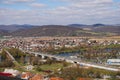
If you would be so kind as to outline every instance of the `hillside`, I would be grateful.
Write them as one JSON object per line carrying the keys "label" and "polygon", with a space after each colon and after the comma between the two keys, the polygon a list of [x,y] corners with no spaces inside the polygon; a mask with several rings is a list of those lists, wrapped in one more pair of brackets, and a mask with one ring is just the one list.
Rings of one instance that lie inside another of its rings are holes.
{"label": "hillside", "polygon": [[9,35],[18,36],[28,37],[37,36],[103,36],[110,35],[108,36],[113,35],[120,35],[120,26],[112,25],[96,24],[91,25],[77,24],[71,24],[67,26],[59,25],[47,25],[39,26],[23,25],[0,25],[0,35],[3,36]]}
{"label": "hillside", "polygon": [[92,28],[92,31],[97,32],[103,32],[114,33],[118,35],[120,35],[120,26],[105,26],[101,27],[96,27]]}
{"label": "hillside", "polygon": [[24,37],[29,36],[89,36],[96,35],[91,33],[93,32],[88,32],[80,28],[66,26],[56,25],[43,25],[45,26],[41,26],[37,27],[24,30],[19,30],[12,33],[13,36],[26,36]]}
{"label": "hillside", "polygon": [[0,36],[6,36],[11,34],[7,32],[9,31],[1,30],[0,28]]}
{"label": "hillside", "polygon": [[21,29],[28,29],[34,27],[31,25],[20,25],[15,24],[11,25],[0,25],[0,29],[3,30],[11,32]]}
{"label": "hillside", "polygon": [[88,30],[94,32],[105,33],[109,33],[113,34],[120,35],[120,25],[110,25],[102,24],[98,23],[98,24],[89,25],[81,24],[71,24],[68,26],[73,27],[82,28],[84,30]]}
{"label": "hillside", "polygon": [[76,27],[80,28],[87,27],[89,25],[81,24],[69,24],[68,26],[72,27]]}
{"label": "hillside", "polygon": [[88,25],[84,24],[69,24],[68,26],[72,27],[76,27],[85,28],[92,28],[97,27],[108,26],[104,24],[97,23],[97,24]]}

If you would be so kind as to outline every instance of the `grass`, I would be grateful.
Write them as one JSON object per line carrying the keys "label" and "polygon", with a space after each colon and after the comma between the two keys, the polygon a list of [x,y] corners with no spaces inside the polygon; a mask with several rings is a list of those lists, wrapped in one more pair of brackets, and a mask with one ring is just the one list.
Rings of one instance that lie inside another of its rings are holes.
{"label": "grass", "polygon": [[0,72],[3,72],[4,70],[4,68],[0,68]]}
{"label": "grass", "polygon": [[[55,72],[53,71],[58,71],[58,69],[63,69],[64,66],[63,63],[54,63],[50,64],[44,64],[39,66],[35,66],[37,67],[33,69],[35,70],[29,71],[33,73],[45,74],[44,70],[45,71],[50,71],[48,70]],[[67,66],[71,64],[67,63],[66,62]]]}
{"label": "grass", "polygon": [[55,63],[53,64],[48,65],[50,64],[41,65],[40,68],[43,70],[50,70],[54,71],[58,69],[63,68],[63,64],[61,63]]}
{"label": "grass", "polygon": [[97,35],[101,34],[99,33],[90,31],[86,31],[80,30],[76,32],[81,33],[79,32],[87,33]]}

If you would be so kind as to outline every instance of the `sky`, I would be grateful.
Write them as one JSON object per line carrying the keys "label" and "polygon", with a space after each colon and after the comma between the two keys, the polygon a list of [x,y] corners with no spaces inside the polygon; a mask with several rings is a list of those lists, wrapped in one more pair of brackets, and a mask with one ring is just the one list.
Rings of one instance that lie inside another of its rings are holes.
{"label": "sky", "polygon": [[0,0],[0,24],[8,24],[6,25],[13,24],[24,24],[41,25],[48,25],[52,24],[56,25],[77,24],[94,24],[98,23],[109,24],[120,24],[120,0]]}

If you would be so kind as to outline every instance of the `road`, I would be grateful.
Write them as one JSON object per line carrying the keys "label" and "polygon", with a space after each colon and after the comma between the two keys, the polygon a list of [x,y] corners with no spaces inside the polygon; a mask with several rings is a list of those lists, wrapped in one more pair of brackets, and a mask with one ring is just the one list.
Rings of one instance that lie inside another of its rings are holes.
{"label": "road", "polygon": [[[9,51],[5,50],[6,53],[14,64],[19,67],[21,67],[19,64],[11,54]],[[22,68],[23,68],[23,67],[22,66]]]}

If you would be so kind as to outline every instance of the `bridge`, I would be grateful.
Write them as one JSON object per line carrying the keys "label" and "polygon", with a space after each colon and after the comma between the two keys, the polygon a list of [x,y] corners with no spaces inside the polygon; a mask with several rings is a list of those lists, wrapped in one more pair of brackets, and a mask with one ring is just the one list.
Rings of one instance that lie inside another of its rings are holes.
{"label": "bridge", "polygon": [[26,51],[30,54],[34,54],[35,56],[39,56],[43,58],[48,58],[46,57],[51,58],[58,60],[62,60],[61,61],[63,60],[67,62],[74,63],[78,64],[78,65],[92,67],[102,69],[108,70],[111,71],[120,71],[120,69],[114,68],[107,66],[96,64],[84,62],[83,63],[80,59],[76,58],[71,58],[58,56],[54,55],[46,54],[47,53],[34,52]]}

